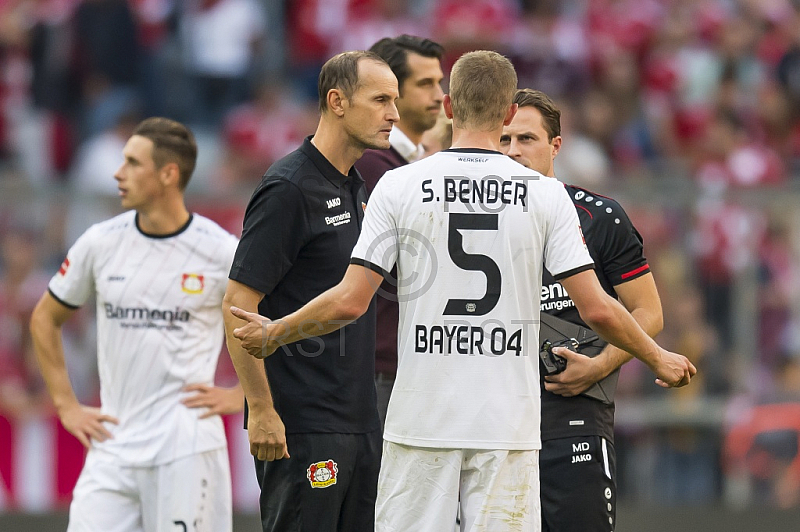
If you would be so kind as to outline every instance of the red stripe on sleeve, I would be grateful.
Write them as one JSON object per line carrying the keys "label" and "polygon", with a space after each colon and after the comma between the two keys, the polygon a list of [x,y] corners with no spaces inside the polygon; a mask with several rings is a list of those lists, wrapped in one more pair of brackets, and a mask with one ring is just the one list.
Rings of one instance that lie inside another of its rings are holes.
{"label": "red stripe on sleeve", "polygon": [[626,279],[644,271],[648,269],[649,269],[649,264],[646,264],[629,272],[625,273],[621,275],[621,279]]}

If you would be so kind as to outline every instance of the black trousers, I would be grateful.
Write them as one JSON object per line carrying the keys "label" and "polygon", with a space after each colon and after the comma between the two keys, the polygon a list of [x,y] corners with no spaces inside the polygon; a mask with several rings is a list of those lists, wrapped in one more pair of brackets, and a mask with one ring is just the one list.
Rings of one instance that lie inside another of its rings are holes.
{"label": "black trousers", "polygon": [[540,482],[542,514],[542,532],[613,532],[616,526],[616,458],[613,445],[600,436],[587,436],[544,441],[540,456]]}
{"label": "black trousers", "polygon": [[381,430],[364,434],[311,433],[286,435],[290,458],[269,462],[255,460],[257,477],[261,489],[260,506],[263,532],[374,532],[375,504],[382,443]]}

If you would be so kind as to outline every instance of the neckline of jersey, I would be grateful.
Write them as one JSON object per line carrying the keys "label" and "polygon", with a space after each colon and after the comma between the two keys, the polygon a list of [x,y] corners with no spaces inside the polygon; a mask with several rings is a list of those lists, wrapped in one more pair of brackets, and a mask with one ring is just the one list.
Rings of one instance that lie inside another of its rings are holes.
{"label": "neckline of jersey", "polygon": [[495,150],[491,150],[480,148],[451,148],[442,151],[456,153],[482,153],[487,154],[504,155],[500,152]]}
{"label": "neckline of jersey", "polygon": [[193,213],[189,213],[189,218],[185,224],[177,230],[171,233],[161,235],[147,233],[140,227],[139,220],[139,213],[137,212],[135,216],[135,226],[139,233],[147,238],[156,239],[162,239],[171,238],[179,235],[188,229],[189,225],[192,223],[194,215]]}

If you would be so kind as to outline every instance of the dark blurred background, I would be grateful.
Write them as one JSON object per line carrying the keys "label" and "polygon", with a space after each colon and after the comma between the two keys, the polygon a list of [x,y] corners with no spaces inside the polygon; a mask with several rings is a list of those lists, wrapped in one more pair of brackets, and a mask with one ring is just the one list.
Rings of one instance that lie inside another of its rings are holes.
{"label": "dark blurred background", "polygon": [[[316,76],[323,61],[341,50],[366,48],[381,37],[407,33],[430,37],[446,46],[445,72],[462,52],[482,48],[498,50],[513,60],[522,85],[543,90],[555,98],[563,111],[563,148],[555,163],[558,178],[619,199],[640,231],[662,296],[666,324],[658,342],[691,358],[701,371],[690,387],[665,391],[656,386],[649,371],[637,361],[624,366],[618,392],[616,443],[619,465],[620,530],[800,530],[800,153],[800,0],[19,0],[0,0],[0,530],[60,530],[83,457],[81,445],[59,427],[33,361],[27,323],[30,312],[73,241],[90,225],[119,211],[114,175],[125,140],[141,118],[160,114],[191,124],[200,145],[200,162],[188,190],[190,206],[238,235],[247,198],[269,164],[295,148],[317,125]],[[90,304],[68,324],[65,342],[70,373],[81,401],[98,402],[93,309]],[[257,490],[240,417],[226,419],[231,445],[238,530],[257,530]],[[227,356],[222,357],[217,380],[230,384],[236,378]]]}

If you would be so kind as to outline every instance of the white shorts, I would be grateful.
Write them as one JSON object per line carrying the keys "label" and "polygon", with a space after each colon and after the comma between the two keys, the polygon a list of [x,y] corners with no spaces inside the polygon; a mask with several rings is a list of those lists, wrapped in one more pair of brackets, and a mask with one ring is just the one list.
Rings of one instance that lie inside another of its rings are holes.
{"label": "white shorts", "polygon": [[460,506],[462,532],[539,532],[541,528],[539,484],[538,450],[517,451],[499,450],[436,449],[407,446],[385,441],[381,465],[376,506],[376,532],[437,532],[453,530],[457,512]]}
{"label": "white shorts", "polygon": [[94,452],[89,452],[73,493],[67,532],[232,532],[231,479],[227,449],[219,449],[179,459],[163,465],[151,467],[129,467],[116,464]]}

